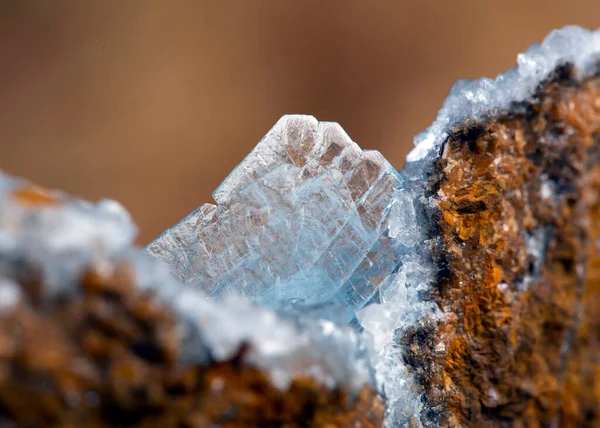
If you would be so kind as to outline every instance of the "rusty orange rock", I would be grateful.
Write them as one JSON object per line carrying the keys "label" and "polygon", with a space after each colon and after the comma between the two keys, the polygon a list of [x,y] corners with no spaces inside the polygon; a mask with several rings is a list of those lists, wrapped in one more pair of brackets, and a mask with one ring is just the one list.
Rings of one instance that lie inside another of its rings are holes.
{"label": "rusty orange rock", "polygon": [[[419,343],[412,359],[429,405],[439,410],[432,421],[444,426],[551,426],[597,426],[600,422],[599,368],[600,360],[600,261],[598,255],[600,225],[600,76],[577,83],[571,67],[561,67],[541,86],[533,99],[514,106],[507,112],[473,123],[463,124],[454,130],[442,146],[430,184],[434,190],[431,228],[442,238],[436,252],[442,270],[434,297],[448,317],[440,326],[432,326],[422,334],[430,339],[417,341],[405,334],[404,343]],[[443,342],[445,352],[433,352],[431,343]],[[426,367],[419,361],[430,361]]]}

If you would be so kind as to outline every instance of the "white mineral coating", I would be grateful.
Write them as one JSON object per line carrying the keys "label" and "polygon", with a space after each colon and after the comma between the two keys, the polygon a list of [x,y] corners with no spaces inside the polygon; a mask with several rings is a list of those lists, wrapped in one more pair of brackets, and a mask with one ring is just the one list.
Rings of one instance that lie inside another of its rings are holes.
{"label": "white mineral coating", "polygon": [[390,239],[390,214],[402,183],[398,172],[377,151],[362,151],[348,136],[338,124],[317,121],[314,117],[297,115],[283,117],[220,186],[213,194],[217,205],[203,205],[148,245],[148,254],[167,262],[175,276],[217,299],[230,292],[236,292],[255,302],[278,309],[289,306],[317,307],[324,304],[341,309],[350,320],[355,309],[363,306],[381,291],[380,287],[398,266],[400,255],[406,245],[414,245],[417,241]]}
{"label": "white mineral coating", "polygon": [[385,394],[388,411],[386,427],[405,426],[412,417],[418,420],[423,406],[421,399],[422,389],[415,381],[410,369],[404,364],[403,351],[397,340],[407,328],[421,325],[425,321],[434,321],[442,316],[433,302],[425,298],[420,294],[426,291],[434,281],[434,272],[428,259],[418,254],[405,256],[402,267],[393,280],[393,285],[387,288],[380,304],[368,306],[360,311],[357,316],[360,323],[364,328],[364,333],[372,337],[372,348],[377,384],[380,390]]}
{"label": "white mineral coating", "polygon": [[27,185],[24,181],[12,178],[2,174],[0,178],[0,274],[14,270],[15,261],[26,261],[40,269],[46,284],[46,290],[51,293],[58,293],[65,290],[77,280],[81,270],[93,260],[102,260],[130,246],[137,231],[127,211],[116,201],[103,200],[96,204],[69,198],[58,191],[52,194],[58,203],[36,204],[20,201],[14,197],[14,191]]}
{"label": "white mineral coating", "polygon": [[[315,318],[304,319],[279,315],[271,310],[255,306],[240,296],[232,295],[226,297],[218,303],[208,300],[191,287],[185,287],[174,301],[174,307],[198,328],[199,337],[210,351],[211,357],[219,361],[231,358],[238,352],[241,344],[249,344],[249,352],[244,356],[247,362],[268,372],[276,386],[286,389],[294,376],[301,374],[307,375],[317,380],[323,385],[332,389],[342,384],[355,394],[367,383],[373,383],[373,373],[367,350],[359,335],[355,330],[348,326],[340,326],[329,321]],[[199,348],[190,346],[185,348],[193,357]],[[189,354],[182,357],[188,359]]]}
{"label": "white mineral coating", "polygon": [[460,80],[455,83],[439,111],[436,119],[428,129],[415,137],[415,147],[407,157],[407,162],[414,162],[424,158],[443,142],[449,132],[455,125],[479,119],[510,107],[511,103],[525,100],[531,97],[539,83],[548,77],[558,66],[568,63],[572,63],[581,78],[597,71],[597,62],[600,58],[600,30],[592,31],[576,26],[568,26],[561,29],[550,32],[541,44],[534,44],[524,53],[519,54],[517,58],[517,66],[497,76],[495,80],[484,78],[477,80]]}
{"label": "white mineral coating", "polygon": [[20,301],[21,299],[21,291],[19,286],[14,280],[0,277],[0,316],[11,312]]}

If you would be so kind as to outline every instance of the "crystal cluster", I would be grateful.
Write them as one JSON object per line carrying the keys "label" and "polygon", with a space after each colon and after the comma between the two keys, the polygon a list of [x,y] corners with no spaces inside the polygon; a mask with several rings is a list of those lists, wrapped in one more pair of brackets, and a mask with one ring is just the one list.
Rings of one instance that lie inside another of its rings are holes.
{"label": "crystal cluster", "polygon": [[592,31],[576,26],[568,26],[558,30],[553,30],[541,44],[534,44],[525,52],[517,55],[517,66],[499,75],[495,79],[483,78],[475,80],[459,80],[453,86],[439,111],[436,119],[430,127],[415,137],[415,147],[407,156],[407,162],[417,161],[433,153],[446,138],[453,127],[509,110],[516,104],[530,98],[543,80],[547,78],[559,65],[573,64],[576,78],[583,78],[597,72],[600,48],[600,30]]}

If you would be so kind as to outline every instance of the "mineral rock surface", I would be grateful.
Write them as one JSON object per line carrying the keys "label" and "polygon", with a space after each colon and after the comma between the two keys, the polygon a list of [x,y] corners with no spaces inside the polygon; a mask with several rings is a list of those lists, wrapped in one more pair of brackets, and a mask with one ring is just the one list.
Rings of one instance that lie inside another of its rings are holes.
{"label": "mineral rock surface", "polygon": [[[410,365],[424,391],[425,411],[420,414],[423,425],[456,425],[598,426],[600,420],[600,281],[598,266],[600,195],[599,178],[600,164],[600,32],[592,33],[576,28],[567,28],[551,34],[544,42],[519,58],[520,67],[494,82],[485,81],[460,85],[460,92],[451,93],[448,103],[462,106],[457,116],[451,119],[443,109],[439,115],[448,127],[434,139],[420,144],[431,144],[426,156],[432,167],[425,189],[429,233],[437,239],[433,250],[439,270],[430,294],[444,314],[436,323],[428,322],[405,331],[396,341],[404,350],[404,361]],[[510,84],[519,97],[500,101],[494,98]],[[478,113],[472,119],[464,120],[465,104]],[[419,146],[408,159],[420,157],[424,150]],[[437,123],[424,135],[434,134]]]}
{"label": "mineral rock surface", "polygon": [[433,193],[430,215],[440,238],[436,253],[439,265],[445,267],[438,277],[434,297],[445,313],[452,314],[426,333],[428,343],[443,344],[445,352],[432,354],[425,346],[417,346],[413,358],[415,368],[421,367],[424,359],[433,362],[421,379],[430,405],[444,407],[449,417],[437,420],[446,423],[498,424],[511,421],[529,424],[594,425],[599,423],[600,315],[600,303],[597,248],[600,189],[600,78],[593,77],[577,80],[572,65],[561,65],[539,86],[533,99],[512,107],[510,111],[455,129],[444,142],[429,183]]}
{"label": "mineral rock surface", "polygon": [[571,27],[551,33],[543,43],[518,56],[518,67],[493,79],[457,82],[432,126],[418,137],[404,170],[397,171],[377,152],[360,150],[337,124],[318,122],[310,116],[285,116],[214,193],[216,205],[205,204],[147,246],[147,257],[130,245],[136,231],[123,207],[109,200],[92,205],[0,175],[0,416],[0,424],[27,426],[321,426],[590,426],[600,426],[600,33]]}

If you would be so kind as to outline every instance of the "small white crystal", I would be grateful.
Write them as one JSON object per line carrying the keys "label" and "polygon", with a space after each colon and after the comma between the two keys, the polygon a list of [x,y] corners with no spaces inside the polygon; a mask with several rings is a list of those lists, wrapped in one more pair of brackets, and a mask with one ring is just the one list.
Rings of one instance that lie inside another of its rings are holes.
{"label": "small white crystal", "polygon": [[0,314],[2,314],[11,311],[18,304],[21,299],[21,292],[19,287],[17,283],[10,279],[0,277]]}
{"label": "small white crystal", "polygon": [[[52,193],[58,202],[47,204],[32,204],[17,200],[12,194],[19,189],[28,185],[25,182],[2,175],[0,179],[0,259],[11,260],[21,258],[28,261],[41,269],[46,283],[46,290],[51,293],[64,291],[77,280],[81,269],[95,263],[100,263],[111,255],[124,250],[131,245],[136,233],[136,228],[124,208],[116,202],[105,200],[97,204],[71,199],[59,192]],[[13,269],[9,263],[4,269]]]}

